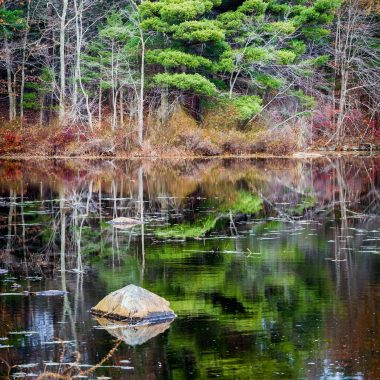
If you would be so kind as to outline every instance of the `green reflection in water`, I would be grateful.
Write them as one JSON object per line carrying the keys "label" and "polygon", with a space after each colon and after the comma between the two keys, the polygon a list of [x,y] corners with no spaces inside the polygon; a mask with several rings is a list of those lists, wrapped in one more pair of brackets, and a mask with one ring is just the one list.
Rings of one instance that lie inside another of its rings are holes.
{"label": "green reflection in water", "polygon": [[[174,379],[221,377],[228,379],[240,379],[262,377],[266,379],[277,378],[304,378],[306,374],[305,362],[308,357],[315,357],[324,344],[322,327],[324,316],[334,301],[332,281],[326,267],[320,263],[307,261],[301,248],[284,240],[278,241],[274,249],[270,243],[260,246],[260,255],[247,257],[248,252],[236,253],[236,240],[189,241],[185,244],[168,243],[161,247],[148,245],[145,252],[146,258],[145,271],[141,282],[141,263],[139,258],[126,257],[121,267],[114,270],[99,267],[100,278],[110,292],[129,283],[138,283],[171,301],[171,306],[179,316],[168,332],[166,345]],[[253,250],[262,235],[258,234],[245,246]],[[275,232],[281,229],[278,224],[273,224]]]}
{"label": "green reflection in water", "polygon": [[162,238],[176,237],[177,238],[184,238],[197,237],[202,236],[214,229],[217,223],[219,218],[212,216],[204,217],[197,218],[195,222],[192,223],[188,222],[181,223],[177,225],[170,226],[165,228],[156,230],[155,233],[157,237]]}

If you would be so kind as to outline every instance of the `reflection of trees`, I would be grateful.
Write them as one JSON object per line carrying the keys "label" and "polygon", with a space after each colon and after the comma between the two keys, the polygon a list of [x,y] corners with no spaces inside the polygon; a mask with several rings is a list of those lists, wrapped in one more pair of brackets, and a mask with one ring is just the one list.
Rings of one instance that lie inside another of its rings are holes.
{"label": "reflection of trees", "polygon": [[141,281],[142,283],[144,277],[145,263],[145,245],[144,224],[144,195],[143,174],[143,167],[141,166],[138,170],[138,190],[139,188],[138,200],[140,207],[139,211],[140,215],[141,229],[141,261],[142,259],[141,268]]}
{"label": "reflection of trees", "polygon": [[[8,228],[7,231],[7,235],[6,252],[5,250],[7,257],[11,253],[12,243],[13,238],[12,234],[13,220],[16,216],[15,214],[16,212],[16,206],[15,208],[16,202],[16,194],[14,190],[10,188],[9,199],[9,208],[7,224]],[[13,236],[16,237],[16,234]]]}
{"label": "reflection of trees", "polygon": [[[368,232],[379,226],[379,218],[376,212],[380,204],[377,189],[379,184],[372,172],[376,167],[373,160],[361,161],[359,167],[348,167],[342,159],[330,160],[336,172],[334,177],[336,194],[335,204],[337,213],[333,213],[334,221],[334,242],[332,268],[335,277],[336,299],[332,313],[327,319],[326,328],[326,333],[329,344],[326,352],[325,373],[329,376],[334,376],[342,372],[348,376],[362,374],[366,378],[378,378],[378,369],[380,365],[380,354],[373,355],[380,343],[380,337],[378,333],[379,320],[376,310],[380,301],[379,294],[371,284],[373,259],[365,251],[366,244],[363,236],[371,236]],[[366,189],[361,189],[354,185],[364,176],[368,181]]]}
{"label": "reflection of trees", "polygon": [[[304,258],[303,252],[289,245],[285,237],[275,245],[264,242],[260,247],[261,256],[247,260],[241,255],[221,253],[235,251],[240,242],[228,240],[224,243],[217,243],[221,252],[213,251],[215,244],[211,241],[199,242],[199,241],[187,242],[185,251],[179,250],[176,244],[168,244],[153,257],[154,247],[147,263],[147,277],[157,279],[153,290],[165,295],[171,301],[171,305],[182,318],[172,326],[169,342],[169,350],[185,361],[190,360],[189,367],[204,379],[211,370],[223,378],[248,378],[254,373],[260,373],[264,378],[278,371],[283,372],[285,378],[293,378],[302,377],[303,362],[308,352],[315,349],[314,339],[317,333],[317,327],[329,302],[329,282],[323,281],[325,274],[318,266],[312,274],[307,268],[311,264],[304,261],[295,266],[288,255],[299,255],[299,260]],[[301,323],[312,329],[303,337],[302,344],[293,339],[296,323]],[[171,269],[169,278],[163,275],[166,267],[179,260],[187,263],[188,271]],[[246,247],[256,251],[259,240],[253,238],[249,241],[240,237]],[[173,363],[180,379],[188,368],[180,368]],[[315,289],[309,285],[310,281],[325,284]],[[186,315],[192,316],[191,321],[186,321]]]}
{"label": "reflection of trees", "polygon": [[[159,352],[161,345],[153,343],[132,353],[136,356],[144,354],[154,362],[157,355],[177,371],[178,378],[185,377],[185,373],[178,363],[200,375],[221,374],[226,378],[241,377],[260,372],[264,378],[275,371],[284,372],[288,378],[304,375],[303,366],[309,356],[322,348],[314,341],[321,338],[320,328],[325,320],[328,327],[335,318],[339,321],[337,329],[326,328],[325,335],[332,339],[326,357],[330,360],[347,360],[357,353],[364,357],[380,340],[375,333],[372,348],[368,343],[371,339],[359,339],[369,328],[377,332],[376,306],[380,300],[374,288],[363,294],[373,279],[372,258],[367,254],[352,254],[366,245],[364,235],[354,229],[366,231],[378,229],[379,193],[378,158],[360,159],[332,158],[328,160],[280,161],[196,162],[172,165],[156,163],[127,162],[83,164],[83,168],[60,164],[46,169],[17,167],[17,172],[8,183],[5,175],[0,191],[8,203],[0,211],[5,239],[0,239],[2,265],[16,268],[22,259],[28,274],[56,271],[60,277],[62,289],[70,291],[63,301],[63,322],[59,335],[63,339],[81,337],[76,325],[81,320],[91,298],[84,284],[94,268],[99,271],[95,281],[100,281],[107,292],[130,282],[150,285],[150,289],[171,300],[174,310],[182,316],[196,314],[193,320],[180,319],[171,329],[167,339],[168,352]],[[185,249],[177,242],[160,243],[155,232],[178,223],[194,228],[204,218],[233,214],[254,212],[257,220],[243,226],[228,217],[225,224],[212,223],[207,239],[186,241]],[[140,217],[146,224],[127,230],[118,230],[104,222],[117,216]],[[231,219],[240,235],[221,241],[216,238],[237,234],[229,229]],[[3,320],[11,320],[7,307],[2,309]],[[295,324],[308,327],[310,331],[300,333]],[[331,272],[326,271],[326,258],[331,258]],[[52,172],[52,179],[45,176],[46,171]],[[247,257],[249,251],[260,254]],[[251,370],[241,363],[251,363]],[[378,365],[376,355],[372,366]],[[92,355],[87,351],[85,360]],[[12,172],[8,163],[7,172]]]}
{"label": "reflection of trees", "polygon": [[[60,256],[60,238],[66,240],[65,265],[67,270],[84,271],[86,260],[91,257],[108,257],[115,266],[120,265],[124,254],[138,237],[136,228],[127,232],[108,227],[104,222],[116,216],[132,216],[143,215],[141,199],[145,198],[145,220],[162,225],[169,221],[188,223],[187,231],[180,234],[192,236],[191,229],[202,234],[216,227],[218,214],[208,222],[207,217],[198,213],[210,208],[227,216],[231,213],[257,213],[265,204],[261,214],[295,221],[301,219],[325,216],[331,217],[338,208],[343,222],[353,215],[365,214],[366,218],[376,213],[379,202],[377,163],[375,159],[342,159],[293,161],[283,160],[255,161],[225,161],[222,166],[219,161],[204,161],[171,165],[149,164],[140,165],[132,162],[95,165],[84,164],[84,168],[77,169],[70,163],[46,168],[42,165],[34,165],[34,170],[16,164],[14,175],[10,175],[9,190],[5,174],[2,188],[8,192],[7,225],[7,238],[1,242],[4,254],[11,260],[10,252],[22,252],[25,262],[34,262],[36,269],[43,270],[48,266],[54,266],[55,258]],[[341,249],[337,246],[347,239],[337,239],[336,254],[348,249]],[[8,174],[12,173],[11,164],[7,163],[5,167],[0,167]],[[39,198],[39,202],[34,204],[25,202],[29,199]],[[46,170],[52,171],[51,177],[45,178]],[[344,227],[339,233],[344,234],[349,230]],[[65,202],[54,200],[65,196]],[[65,219],[59,218],[60,213],[65,213]],[[146,232],[143,225],[139,234]],[[32,227],[28,223],[41,224]],[[61,223],[68,223],[63,229]],[[141,175],[144,167],[145,176]]]}

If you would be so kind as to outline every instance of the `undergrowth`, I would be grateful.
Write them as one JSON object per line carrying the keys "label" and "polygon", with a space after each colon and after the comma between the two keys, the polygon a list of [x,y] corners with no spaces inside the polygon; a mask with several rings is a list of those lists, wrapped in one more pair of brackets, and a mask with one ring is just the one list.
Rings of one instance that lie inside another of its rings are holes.
{"label": "undergrowth", "polygon": [[284,126],[280,128],[271,128],[270,123],[262,118],[255,119],[250,122],[241,123],[236,116],[234,108],[227,104],[224,108],[219,107],[209,108],[204,111],[202,120],[197,121],[182,107],[178,106],[169,119],[167,125],[163,126],[153,118],[146,117],[146,123],[149,127],[144,132],[144,143],[141,147],[136,144],[137,136],[136,126],[130,125],[117,128],[113,131],[105,122],[101,126],[96,126],[91,130],[83,126],[66,126],[62,127],[55,123],[45,126],[36,126],[32,125],[22,128],[16,123],[3,126],[0,130],[0,155],[68,156],[116,156],[120,157],[137,156],[198,156],[243,155],[261,153],[267,153],[277,155],[283,155],[300,149],[299,139],[300,129],[296,126]]}

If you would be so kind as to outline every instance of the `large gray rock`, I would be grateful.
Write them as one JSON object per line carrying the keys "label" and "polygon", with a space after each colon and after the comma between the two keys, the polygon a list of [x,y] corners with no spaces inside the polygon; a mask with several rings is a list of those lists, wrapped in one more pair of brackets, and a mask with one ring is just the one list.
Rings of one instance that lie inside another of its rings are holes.
{"label": "large gray rock", "polygon": [[93,314],[110,319],[125,321],[131,323],[136,323],[140,322],[149,323],[157,323],[174,319],[176,315],[170,307],[170,303],[163,298],[143,288],[133,285],[129,285],[111,293],[100,301],[91,311]]}

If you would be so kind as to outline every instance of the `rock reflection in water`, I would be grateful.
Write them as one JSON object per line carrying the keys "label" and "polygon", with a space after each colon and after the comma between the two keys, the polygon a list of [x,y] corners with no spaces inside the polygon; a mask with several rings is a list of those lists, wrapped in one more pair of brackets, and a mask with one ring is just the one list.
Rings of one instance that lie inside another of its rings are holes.
{"label": "rock reflection in water", "polygon": [[104,318],[98,318],[97,316],[96,321],[100,324],[101,328],[105,330],[114,337],[125,342],[127,344],[131,346],[135,346],[143,344],[149,340],[165,332],[170,326],[173,320],[162,323],[154,324],[131,324],[120,322],[115,322],[111,320]]}

